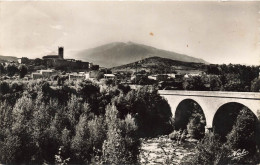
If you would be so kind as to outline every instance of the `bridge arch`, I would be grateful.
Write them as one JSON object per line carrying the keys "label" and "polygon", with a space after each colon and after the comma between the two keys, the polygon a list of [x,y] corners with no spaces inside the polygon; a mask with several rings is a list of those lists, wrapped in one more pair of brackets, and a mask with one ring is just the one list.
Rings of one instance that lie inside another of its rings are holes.
{"label": "bridge arch", "polygon": [[206,126],[206,120],[204,112],[202,108],[198,102],[193,99],[189,98],[188,98],[179,102],[179,103],[176,108],[174,116],[175,116],[175,129],[183,129],[181,130],[187,129],[187,126],[191,117],[199,114],[201,118],[202,124],[203,122]]}
{"label": "bridge arch", "polygon": [[257,117],[254,111],[253,111],[245,105],[241,103],[237,102],[229,102],[220,106],[216,111],[213,117],[212,125],[213,129],[214,132],[220,135],[222,140],[225,140],[226,135],[231,131],[236,120],[239,114],[243,109],[249,112],[248,113],[248,114],[254,116],[256,122],[258,121]]}
{"label": "bridge arch", "polygon": [[191,99],[197,102],[201,107],[202,108],[205,115],[207,124],[206,127],[208,128],[212,128],[213,120],[214,116],[219,108],[223,105],[232,102],[236,102],[244,105],[250,109],[256,116],[259,109],[259,113],[260,111],[260,93],[258,92],[236,92],[214,91],[187,91],[179,90],[181,91],[175,90],[159,90],[158,93],[166,99],[170,105],[173,116],[174,116],[178,105],[180,104],[180,102],[186,99]]}

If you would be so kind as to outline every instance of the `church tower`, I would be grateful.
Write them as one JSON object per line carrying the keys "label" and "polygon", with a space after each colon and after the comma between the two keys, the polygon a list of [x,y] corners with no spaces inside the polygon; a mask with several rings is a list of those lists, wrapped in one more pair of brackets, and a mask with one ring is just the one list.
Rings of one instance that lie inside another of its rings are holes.
{"label": "church tower", "polygon": [[62,47],[58,47],[58,54],[59,58],[63,59],[64,57],[64,48]]}

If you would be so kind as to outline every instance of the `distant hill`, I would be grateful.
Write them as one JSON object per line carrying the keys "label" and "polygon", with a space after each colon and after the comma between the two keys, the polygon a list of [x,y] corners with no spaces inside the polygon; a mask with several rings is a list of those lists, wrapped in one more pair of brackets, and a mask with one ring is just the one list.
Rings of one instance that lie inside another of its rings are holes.
{"label": "distant hill", "polygon": [[202,63],[185,62],[181,61],[174,60],[165,58],[157,57],[150,57],[145,59],[124,65],[119,66],[111,68],[111,69],[113,72],[120,71],[128,71],[135,72],[137,67],[138,72],[139,71],[144,70],[149,72],[156,73],[171,73],[175,71],[179,73],[188,73],[205,71],[206,67],[206,64]]}
{"label": "distant hill", "polygon": [[13,56],[6,56],[0,55],[0,62],[8,62],[8,61],[10,62],[15,61],[13,62],[18,62],[18,58]]}
{"label": "distant hill", "polygon": [[124,43],[122,42],[115,42],[113,43],[112,43],[97,47],[96,48],[88,49],[81,51],[75,55],[76,60],[77,59],[81,59],[81,60],[93,62],[100,65],[100,66],[107,67],[113,67],[122,65],[137,61],[142,59],[156,56],[159,57],[166,58],[179,61],[189,62],[204,63],[208,63],[202,59],[200,59],[186,55],[159,49],[153,47],[135,43],[131,42]]}

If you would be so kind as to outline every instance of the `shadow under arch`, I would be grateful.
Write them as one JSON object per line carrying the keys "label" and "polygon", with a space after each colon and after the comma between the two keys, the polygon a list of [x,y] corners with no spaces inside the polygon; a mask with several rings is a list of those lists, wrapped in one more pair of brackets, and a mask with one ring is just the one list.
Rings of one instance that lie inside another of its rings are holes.
{"label": "shadow under arch", "polygon": [[178,130],[183,130],[187,129],[187,126],[191,117],[195,115],[195,114],[199,114],[202,116],[202,120],[201,122],[206,125],[206,120],[205,115],[201,107],[195,100],[191,99],[184,99],[186,100],[182,100],[178,105],[175,112],[175,129]]}
{"label": "shadow under arch", "polygon": [[219,107],[214,116],[212,125],[214,133],[215,133],[221,136],[220,137],[221,141],[226,141],[226,137],[230,132],[232,130],[233,126],[235,123],[240,112],[244,109],[249,113],[247,114],[254,116],[254,121],[256,124],[257,126],[258,121],[257,116],[246,106],[240,103],[236,102],[228,102],[230,103],[223,104],[223,105]]}

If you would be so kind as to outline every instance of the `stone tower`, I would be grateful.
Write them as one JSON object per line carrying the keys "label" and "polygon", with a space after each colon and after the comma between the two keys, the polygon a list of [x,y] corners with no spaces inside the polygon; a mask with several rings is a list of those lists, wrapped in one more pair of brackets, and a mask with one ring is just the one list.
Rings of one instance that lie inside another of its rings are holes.
{"label": "stone tower", "polygon": [[62,60],[64,57],[64,48],[62,47],[58,47],[58,55]]}

